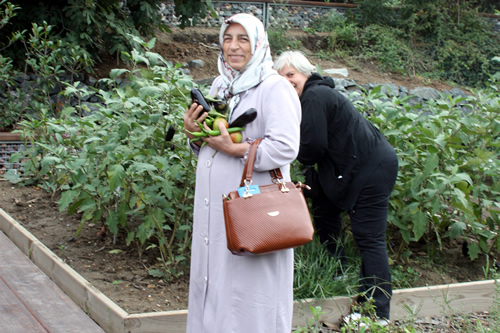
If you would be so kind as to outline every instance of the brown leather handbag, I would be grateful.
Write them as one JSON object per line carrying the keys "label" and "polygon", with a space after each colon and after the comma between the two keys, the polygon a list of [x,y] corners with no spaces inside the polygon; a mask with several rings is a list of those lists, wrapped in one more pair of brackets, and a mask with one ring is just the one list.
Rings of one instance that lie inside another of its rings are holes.
{"label": "brown leather handbag", "polygon": [[254,194],[255,187],[252,187],[252,174],[258,145],[262,139],[258,139],[252,143],[243,172],[240,193],[235,191],[223,196],[223,206],[228,249],[235,255],[244,255],[263,254],[304,245],[313,239],[314,230],[308,207],[301,188],[307,186],[299,183],[285,182],[279,168],[270,171],[273,184],[257,187],[260,193]]}

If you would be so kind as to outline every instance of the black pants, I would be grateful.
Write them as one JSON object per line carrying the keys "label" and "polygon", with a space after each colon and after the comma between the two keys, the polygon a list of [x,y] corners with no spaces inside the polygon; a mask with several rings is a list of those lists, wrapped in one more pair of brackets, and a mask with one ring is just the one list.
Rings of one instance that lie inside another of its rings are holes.
{"label": "black pants", "polygon": [[[361,256],[360,281],[359,293],[367,298],[374,298],[377,317],[389,319],[390,313],[390,302],[392,295],[392,287],[391,276],[386,245],[386,237],[387,219],[389,198],[397,176],[398,163],[396,153],[389,153],[369,178],[363,187],[352,211],[348,212],[350,219],[353,236]],[[323,194],[312,200],[315,227],[322,243],[326,243],[328,251],[339,258],[344,265],[346,262],[342,239],[343,235],[342,230],[341,210]],[[366,300],[361,297],[360,302]]]}

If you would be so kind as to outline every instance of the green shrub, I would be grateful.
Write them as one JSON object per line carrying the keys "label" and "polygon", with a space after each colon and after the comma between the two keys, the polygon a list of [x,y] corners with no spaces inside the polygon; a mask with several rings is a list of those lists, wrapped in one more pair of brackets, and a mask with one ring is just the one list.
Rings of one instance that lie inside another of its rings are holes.
{"label": "green shrub", "polygon": [[[186,144],[184,135],[177,133],[170,142],[165,139],[170,128],[182,133],[182,121],[188,99],[186,95],[194,85],[192,78],[181,74],[176,66],[169,64],[159,54],[134,51],[127,55],[134,66],[133,70],[115,69],[110,74],[110,79],[100,80],[100,85],[107,88],[98,91],[105,105],[94,105],[97,110],[87,117],[79,116],[90,107],[82,102],[74,107],[65,106],[58,118],[51,117],[42,109],[40,118],[22,121],[20,131],[25,139],[28,155],[16,154],[13,159],[28,159],[24,164],[25,172],[35,176],[29,181],[39,182],[49,192],[61,191],[59,208],[71,214],[79,212],[82,216],[80,229],[89,222],[105,225],[113,235],[122,235],[128,245],[135,244],[140,254],[147,249],[157,251],[159,259],[158,266],[151,269],[151,274],[170,279],[183,274],[188,264],[191,234],[192,208],[195,168],[193,154]],[[88,91],[79,90],[76,83],[65,88],[64,95],[81,100]],[[127,85],[119,84],[125,81]]]}
{"label": "green shrub", "polygon": [[[390,200],[389,222],[396,227],[406,244],[424,239],[429,244],[429,248],[436,246],[440,247],[443,237],[455,238],[462,237],[469,239],[468,252],[471,259],[475,259],[482,252],[487,253],[500,251],[500,238],[495,230],[500,226],[500,176],[498,172],[500,165],[500,136],[500,124],[497,120],[500,112],[500,98],[496,92],[476,91],[474,95],[464,98],[453,98],[449,96],[428,104],[424,110],[420,110],[421,105],[412,106],[407,101],[412,96],[380,100],[380,89],[376,88],[370,92],[365,100],[355,102],[361,111],[370,111],[370,120],[380,128],[396,151],[400,162],[399,174]],[[399,255],[406,249],[400,249]]]}
{"label": "green shrub", "polygon": [[283,20],[279,20],[278,24],[269,29],[268,30],[268,38],[271,50],[273,54],[278,54],[283,51],[290,50],[300,49],[301,45],[301,41],[291,37],[287,34],[290,28],[288,24]]}
{"label": "green shrub", "polygon": [[[133,46],[133,40],[129,38],[129,34],[151,36],[155,28],[160,26],[159,0],[153,0],[141,1],[137,0],[127,1],[125,6],[121,1],[115,0],[98,1],[94,0],[73,0],[45,2],[35,2],[23,0],[15,2],[20,8],[17,16],[11,20],[10,25],[4,29],[6,34],[0,37],[0,43],[5,43],[5,38],[12,33],[26,31],[34,24],[42,26],[45,22],[54,28],[56,38],[64,44],[78,45],[95,60],[99,60],[99,55],[103,53],[119,55],[121,51],[129,50]],[[15,59],[18,66],[22,69],[25,50],[21,44],[14,44],[4,51],[5,55]]]}
{"label": "green shrub", "polygon": [[500,48],[498,45],[494,46],[493,43],[500,42],[500,39],[490,39],[487,34],[477,34],[476,32],[464,33],[456,31],[454,39],[445,40],[436,50],[436,59],[439,72],[442,73],[441,77],[469,86],[476,86],[478,82],[485,83],[494,72],[493,66],[490,62],[491,58],[496,54],[500,54]]}
{"label": "green shrub", "polygon": [[359,35],[359,30],[355,24],[350,23],[345,25],[334,28],[331,33],[328,40],[329,49],[334,50],[339,47],[344,48],[350,48],[354,47],[358,44],[360,40]]}
{"label": "green shrub", "polygon": [[[0,92],[4,101],[0,106],[2,116],[0,120],[0,127],[11,129],[15,128],[17,123],[28,115],[35,118],[39,118],[40,110],[44,110],[50,115],[55,115],[59,112],[61,105],[51,99],[49,93],[56,87],[63,87],[66,83],[61,81],[62,76],[68,73],[72,79],[85,70],[92,67],[94,63],[87,52],[77,45],[66,43],[54,37],[52,31],[53,27],[44,22],[42,26],[34,23],[29,33],[18,34],[16,38],[23,46],[25,50],[25,66],[23,72],[16,70],[12,60],[0,55],[0,78],[4,91]],[[36,78],[35,84],[28,84],[26,77],[31,74]],[[22,81],[16,83],[13,78]]]}
{"label": "green shrub", "polygon": [[330,10],[328,14],[318,18],[314,20],[310,23],[308,28],[314,31],[319,32],[330,32],[334,29],[340,28],[346,25],[347,19],[343,15],[338,13]]}
{"label": "green shrub", "polygon": [[409,0],[404,1],[360,0],[358,8],[348,11],[346,21],[334,15],[326,19],[320,20],[311,25],[310,30],[331,31],[329,46],[335,55],[349,56],[355,59],[376,60],[381,69],[403,74],[414,75],[455,82],[461,85],[476,87],[485,87],[488,83],[490,76],[499,69],[491,59],[500,53],[500,35],[493,31],[492,23],[477,13],[478,7],[469,2],[459,2],[448,0],[431,1]]}
{"label": "green shrub", "polygon": [[492,25],[487,19],[478,15],[477,10],[472,8],[469,2],[458,3],[447,0],[442,0],[422,3],[417,0],[408,0],[401,10],[400,28],[406,31],[414,49],[419,49],[423,51],[420,61],[424,64],[419,69],[422,74],[426,72],[445,80],[450,80],[462,85],[477,87],[483,87],[492,73],[491,65],[489,60],[494,56],[500,54],[500,36],[494,33]]}
{"label": "green shrub", "polygon": [[414,72],[415,65],[412,59],[412,55],[415,51],[411,49],[405,36],[404,32],[396,28],[378,25],[369,25],[360,32],[359,40],[360,42],[359,46],[361,57],[368,59],[374,59],[381,70],[395,72],[401,74],[410,73]]}
{"label": "green shrub", "polygon": [[399,26],[400,22],[399,21],[400,19],[398,10],[395,10],[395,6],[401,6],[400,1],[374,0],[358,0],[355,2],[360,5],[355,9],[348,10],[347,14],[349,21],[358,23],[357,24],[361,27],[372,25],[395,26]]}

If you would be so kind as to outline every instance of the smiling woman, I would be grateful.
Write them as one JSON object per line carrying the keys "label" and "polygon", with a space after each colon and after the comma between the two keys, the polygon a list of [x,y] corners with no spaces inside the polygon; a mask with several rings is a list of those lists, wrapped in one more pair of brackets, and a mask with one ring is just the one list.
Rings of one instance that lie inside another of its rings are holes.
{"label": "smiling woman", "polygon": [[[198,158],[195,193],[187,332],[290,333],[293,311],[293,250],[289,249],[259,256],[235,256],[227,248],[221,196],[238,188],[250,145],[257,139],[263,138],[258,148],[252,180],[254,185],[263,185],[271,183],[270,170],[279,167],[286,180],[290,182],[290,163],[297,157],[299,145],[300,103],[297,95],[290,84],[274,70],[267,35],[262,23],[251,14],[236,14],[225,21],[219,34],[220,53],[218,59],[219,75],[213,82],[209,95],[227,99],[229,110],[228,122],[254,120],[244,126],[244,131],[231,137],[224,126],[219,126],[220,135],[201,138],[207,145],[191,143],[192,148]],[[196,130],[196,121],[203,122],[205,117],[196,117],[202,107],[193,102],[183,118],[188,139],[191,128]]]}
{"label": "smiling woman", "polygon": [[251,44],[248,36],[244,27],[240,24],[235,23],[230,25],[226,30],[224,34],[222,50],[223,50],[223,55],[226,60],[231,67],[236,70],[242,70],[247,64],[249,62],[252,55]]}

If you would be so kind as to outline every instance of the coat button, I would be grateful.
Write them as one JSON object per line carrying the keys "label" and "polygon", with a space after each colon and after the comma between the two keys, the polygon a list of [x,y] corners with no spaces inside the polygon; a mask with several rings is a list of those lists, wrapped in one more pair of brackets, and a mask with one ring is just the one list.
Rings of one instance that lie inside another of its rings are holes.
{"label": "coat button", "polygon": [[209,160],[207,160],[206,163],[207,168],[209,168],[211,165],[211,161]]}
{"label": "coat button", "polygon": [[208,238],[205,237],[204,240],[204,242],[207,246],[208,244]]}
{"label": "coat button", "polygon": [[209,204],[209,199],[207,198],[204,199],[204,204],[207,205]]}

